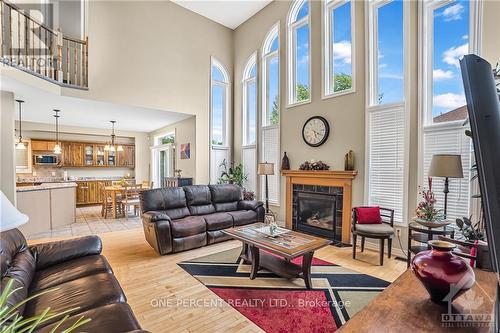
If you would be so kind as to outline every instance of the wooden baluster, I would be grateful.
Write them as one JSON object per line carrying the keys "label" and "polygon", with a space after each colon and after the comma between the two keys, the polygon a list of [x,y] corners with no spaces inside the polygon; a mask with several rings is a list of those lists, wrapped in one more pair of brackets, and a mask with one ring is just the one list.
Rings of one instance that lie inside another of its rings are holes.
{"label": "wooden baluster", "polygon": [[21,54],[21,35],[20,30],[21,32],[20,19],[20,14],[21,13],[17,12],[17,27],[18,25],[17,34],[17,60],[16,62],[18,66],[20,64]]}
{"label": "wooden baluster", "polygon": [[10,60],[11,64],[13,60],[13,52],[12,48],[13,44],[13,40],[12,25],[12,8],[9,7],[9,44],[9,52]]}
{"label": "wooden baluster", "polygon": [[69,40],[67,40],[66,53],[66,58],[67,76],[67,84],[70,84],[70,49]]}
{"label": "wooden baluster", "polygon": [[57,59],[58,63],[57,64],[58,68],[57,75],[57,80],[62,83],[63,81],[63,54],[63,39],[61,30],[59,28],[58,32],[57,41],[57,46],[58,52]]}
{"label": "wooden baluster", "polygon": [[81,45],[81,82],[81,86],[84,87],[85,87],[85,79],[84,75],[85,71],[85,45],[83,42]]}
{"label": "wooden baluster", "polygon": [[38,26],[39,33],[38,40],[37,62],[38,72],[40,74],[42,74],[42,70],[40,60],[41,62],[42,52],[42,28],[40,24]]}
{"label": "wooden baluster", "polygon": [[24,47],[25,51],[25,62],[24,66],[29,69],[29,58],[28,37],[28,20],[26,16],[24,16],[24,21],[25,39],[25,43]]}
{"label": "wooden baluster", "polygon": [[85,86],[88,87],[88,52],[89,44],[88,35],[85,40]]}
{"label": "wooden baluster", "polygon": [[3,10],[4,4],[2,0],[0,3],[0,30],[1,28],[0,37],[0,56],[3,61],[4,55],[4,37],[3,35],[5,30],[4,27],[4,16],[3,18],[4,12]]}
{"label": "wooden baluster", "polygon": [[74,84],[77,85],[78,85],[78,73],[77,75],[78,69],[78,59],[77,54],[78,56],[78,50],[77,45],[78,45],[75,41],[74,44],[74,55],[75,59],[74,60],[74,80],[75,80]]}

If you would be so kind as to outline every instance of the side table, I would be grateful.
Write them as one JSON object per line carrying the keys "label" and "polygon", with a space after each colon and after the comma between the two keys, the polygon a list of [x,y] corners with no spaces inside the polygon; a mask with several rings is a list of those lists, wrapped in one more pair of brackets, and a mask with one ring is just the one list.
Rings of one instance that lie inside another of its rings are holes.
{"label": "side table", "polygon": [[[414,254],[414,255],[420,252],[431,249],[427,242],[430,240],[437,239],[438,236],[449,236],[453,239],[455,231],[451,228],[447,228],[446,226],[436,228],[426,227],[415,222],[410,222],[408,229],[408,243],[407,268],[409,268],[411,261],[411,255]],[[421,244],[416,245],[412,245],[412,240]]]}

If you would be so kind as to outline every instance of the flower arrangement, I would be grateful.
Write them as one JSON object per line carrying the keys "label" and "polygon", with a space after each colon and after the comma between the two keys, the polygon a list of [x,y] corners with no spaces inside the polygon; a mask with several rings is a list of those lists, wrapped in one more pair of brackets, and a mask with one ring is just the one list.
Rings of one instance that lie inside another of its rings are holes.
{"label": "flower arrangement", "polygon": [[245,189],[243,189],[243,194],[244,200],[249,200],[251,201],[255,199],[255,193],[252,191]]}
{"label": "flower arrangement", "polygon": [[425,221],[440,222],[444,220],[444,216],[441,211],[435,208],[436,199],[432,190],[432,178],[428,177],[428,190],[421,190],[419,193],[422,195],[423,199],[418,205],[415,211],[417,219],[420,219]]}
{"label": "flower arrangement", "polygon": [[330,168],[331,167],[327,164],[321,161],[309,160],[310,161],[306,161],[299,166],[299,170],[329,170]]}

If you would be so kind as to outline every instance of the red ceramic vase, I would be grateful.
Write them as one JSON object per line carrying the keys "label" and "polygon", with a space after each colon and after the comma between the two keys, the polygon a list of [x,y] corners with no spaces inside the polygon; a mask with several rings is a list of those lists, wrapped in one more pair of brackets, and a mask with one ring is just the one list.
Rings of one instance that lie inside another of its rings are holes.
{"label": "red ceramic vase", "polygon": [[475,282],[475,275],[471,267],[466,261],[451,252],[456,247],[453,243],[437,240],[432,240],[428,242],[432,249],[418,253],[414,258],[411,266],[414,273],[424,286],[430,295],[432,301],[436,303],[445,304],[452,301],[461,294],[472,287]]}

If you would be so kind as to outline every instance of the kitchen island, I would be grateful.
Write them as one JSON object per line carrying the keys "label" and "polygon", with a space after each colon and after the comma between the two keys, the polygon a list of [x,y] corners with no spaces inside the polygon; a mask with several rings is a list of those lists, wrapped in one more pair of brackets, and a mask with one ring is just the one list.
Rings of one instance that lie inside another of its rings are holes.
{"label": "kitchen island", "polygon": [[76,219],[76,190],[77,184],[74,182],[66,182],[62,183],[46,183],[18,186],[16,190],[18,210],[29,216],[29,222],[19,228],[27,238],[33,234],[49,231],[65,225],[73,224]]}

